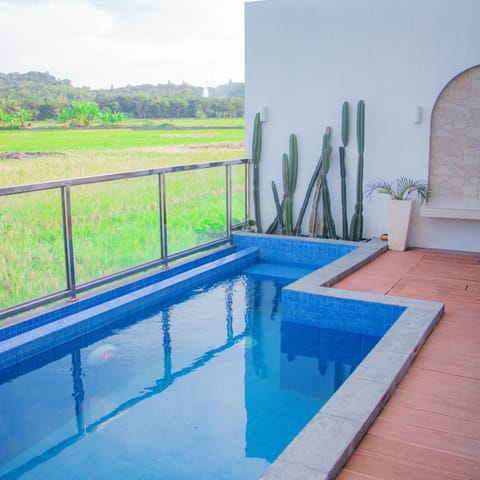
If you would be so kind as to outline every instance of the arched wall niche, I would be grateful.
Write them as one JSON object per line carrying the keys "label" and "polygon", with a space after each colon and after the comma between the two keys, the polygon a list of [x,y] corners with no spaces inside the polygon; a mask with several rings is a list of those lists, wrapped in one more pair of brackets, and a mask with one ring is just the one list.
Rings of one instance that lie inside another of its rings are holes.
{"label": "arched wall niche", "polygon": [[432,202],[452,206],[468,208],[480,208],[480,64],[464,71],[452,79],[443,89],[437,99],[432,112],[431,125],[429,180],[432,191]]}

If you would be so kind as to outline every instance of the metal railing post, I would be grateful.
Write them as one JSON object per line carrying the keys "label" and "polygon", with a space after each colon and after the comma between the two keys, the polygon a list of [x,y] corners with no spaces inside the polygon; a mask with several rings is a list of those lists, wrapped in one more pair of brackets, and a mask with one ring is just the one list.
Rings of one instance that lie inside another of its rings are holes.
{"label": "metal railing post", "polygon": [[160,226],[160,236],[161,258],[168,264],[168,251],[167,228],[167,221],[166,198],[165,174],[161,173],[158,175],[159,183],[159,204]]}
{"label": "metal railing post", "polygon": [[227,164],[225,174],[226,172],[226,234],[229,239],[231,237],[232,225],[232,183],[231,166]]}
{"label": "metal railing post", "polygon": [[245,198],[244,202],[245,214],[244,220],[247,225],[250,218],[250,175],[251,163],[249,160],[244,167],[244,192]]}
{"label": "metal railing post", "polygon": [[73,236],[71,211],[70,186],[66,185],[66,186],[61,187],[61,194],[63,230],[65,261],[67,287],[70,293],[72,299],[76,299],[76,287],[75,264],[73,242]]}

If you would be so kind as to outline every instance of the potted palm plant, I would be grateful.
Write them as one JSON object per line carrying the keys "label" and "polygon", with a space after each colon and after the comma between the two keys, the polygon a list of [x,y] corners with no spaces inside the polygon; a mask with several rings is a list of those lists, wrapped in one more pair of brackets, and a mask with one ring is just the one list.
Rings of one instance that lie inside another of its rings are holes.
{"label": "potted palm plant", "polygon": [[390,195],[390,200],[388,208],[388,245],[389,249],[402,251],[406,249],[409,227],[413,209],[413,203],[416,197],[420,202],[429,200],[430,194],[430,190],[427,182],[423,181],[415,180],[406,177],[402,177],[391,182],[383,180],[379,180],[369,183],[366,187],[366,193],[367,197],[371,197],[375,192]]}

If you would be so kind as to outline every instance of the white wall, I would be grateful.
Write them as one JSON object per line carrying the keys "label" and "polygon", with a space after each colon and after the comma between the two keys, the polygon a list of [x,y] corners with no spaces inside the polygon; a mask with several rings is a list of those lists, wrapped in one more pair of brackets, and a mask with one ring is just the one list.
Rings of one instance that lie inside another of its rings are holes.
{"label": "white wall", "polygon": [[[294,204],[298,211],[313,168],[320,154],[323,134],[326,126],[332,126],[332,166],[328,177],[337,231],[341,233],[340,181],[338,163],[338,148],[340,141],[341,106],[345,99],[351,103],[351,136],[347,152],[347,162],[349,189],[349,220],[353,212],[357,164],[355,128],[356,104],[360,98],[366,102],[365,183],[377,178],[394,179],[400,176],[428,179],[430,116],[435,102],[443,87],[461,71],[480,63],[480,2],[476,0],[269,0],[246,4],[246,149],[249,156],[254,114],[263,107],[268,107],[269,119],[263,126],[263,148],[261,164],[261,191],[263,228],[276,216],[270,184],[274,179],[281,190],[281,154],[288,151],[289,133],[297,133],[299,146],[299,178]],[[408,245],[455,250],[480,251],[480,221],[443,220],[419,217],[417,212]],[[378,236],[386,230],[386,195],[377,195],[364,203],[366,237]],[[419,124],[414,123],[416,106],[423,106],[424,120]]]}

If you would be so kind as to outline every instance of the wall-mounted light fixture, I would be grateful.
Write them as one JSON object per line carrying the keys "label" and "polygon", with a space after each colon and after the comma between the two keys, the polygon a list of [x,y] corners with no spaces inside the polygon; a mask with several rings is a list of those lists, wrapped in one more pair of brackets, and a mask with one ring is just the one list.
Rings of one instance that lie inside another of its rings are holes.
{"label": "wall-mounted light fixture", "polygon": [[268,113],[269,115],[268,107],[262,106],[260,112],[260,121],[263,122],[267,122],[268,120]]}

